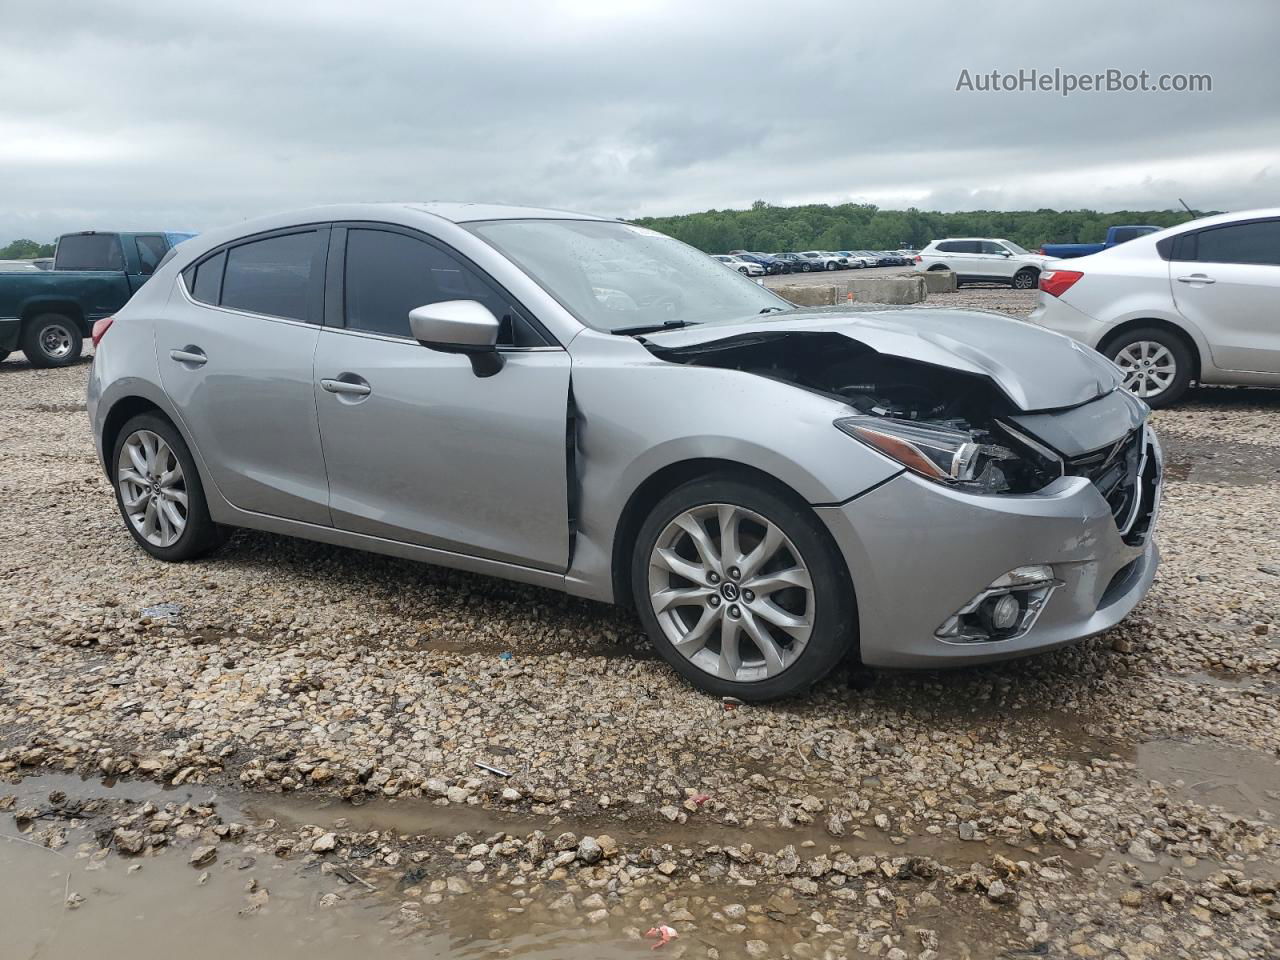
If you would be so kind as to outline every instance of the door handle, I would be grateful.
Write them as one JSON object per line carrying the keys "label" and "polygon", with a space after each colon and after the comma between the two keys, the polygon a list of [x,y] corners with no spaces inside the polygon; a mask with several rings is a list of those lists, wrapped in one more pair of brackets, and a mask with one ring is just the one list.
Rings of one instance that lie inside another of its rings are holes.
{"label": "door handle", "polygon": [[189,345],[181,349],[174,349],[170,351],[170,356],[172,360],[182,363],[197,366],[201,366],[207,363],[208,358],[201,349],[195,346]]}
{"label": "door handle", "polygon": [[320,381],[322,388],[328,392],[341,395],[366,396],[371,393],[371,387],[366,381],[351,374],[343,374],[347,379],[324,379]]}
{"label": "door handle", "polygon": [[1181,276],[1176,278],[1179,282],[1188,283],[1193,283],[1212,284],[1217,281],[1203,274],[1193,274],[1188,276]]}

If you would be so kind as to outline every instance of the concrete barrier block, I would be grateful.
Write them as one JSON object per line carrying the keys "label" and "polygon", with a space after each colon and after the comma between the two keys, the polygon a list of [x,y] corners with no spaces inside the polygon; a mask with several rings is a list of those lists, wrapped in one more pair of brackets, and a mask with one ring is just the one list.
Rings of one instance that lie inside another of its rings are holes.
{"label": "concrete barrier block", "polygon": [[925,277],[919,274],[881,277],[850,278],[847,282],[847,289],[853,293],[855,302],[890,304],[911,304],[925,301],[927,294]]}
{"label": "concrete barrier block", "polygon": [[799,306],[832,306],[844,300],[844,293],[834,284],[788,284],[773,288],[775,293],[787,300]]}
{"label": "concrete barrier block", "polygon": [[952,270],[932,270],[920,273],[924,279],[928,293],[940,293],[953,292],[957,290],[956,275]]}

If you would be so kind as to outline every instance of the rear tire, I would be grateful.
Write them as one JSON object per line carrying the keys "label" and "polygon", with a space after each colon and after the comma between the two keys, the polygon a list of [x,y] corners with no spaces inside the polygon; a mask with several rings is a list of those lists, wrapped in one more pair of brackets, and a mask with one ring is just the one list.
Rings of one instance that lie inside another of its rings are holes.
{"label": "rear tire", "polygon": [[1161,408],[1177,402],[1188,389],[1194,372],[1192,354],[1180,337],[1160,327],[1132,329],[1101,346],[1100,352],[1119,366],[1125,375],[1124,386],[1153,408]]}
{"label": "rear tire", "polygon": [[226,542],[227,530],[211,520],[198,470],[183,438],[168,420],[153,412],[132,417],[120,431],[113,447],[109,464],[118,506],[126,527],[139,545],[154,558],[171,562],[191,560],[209,553]]}
{"label": "rear tire", "polygon": [[34,317],[23,325],[21,348],[33,367],[44,368],[63,367],[75,363],[81,355],[83,338],[77,322],[62,314],[48,313]]}
{"label": "rear tire", "polygon": [[1015,289],[1035,289],[1038,285],[1039,271],[1033,268],[1024,268],[1016,273],[1012,280],[1011,286]]}
{"label": "rear tire", "polygon": [[[807,504],[784,489],[722,476],[691,481],[670,492],[654,507],[640,529],[632,554],[631,588],[644,627],[663,658],[691,684],[711,694],[758,702],[800,694],[828,674],[856,644],[856,609],[844,562],[831,538]],[[720,523],[733,532],[725,538]],[[696,540],[689,527],[701,531]]]}

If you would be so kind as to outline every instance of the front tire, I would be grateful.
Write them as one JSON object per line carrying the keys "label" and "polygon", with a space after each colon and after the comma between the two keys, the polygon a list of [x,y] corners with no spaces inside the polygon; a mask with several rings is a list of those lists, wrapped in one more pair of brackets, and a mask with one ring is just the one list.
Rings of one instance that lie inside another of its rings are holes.
{"label": "front tire", "polygon": [[856,640],[855,607],[844,564],[832,540],[808,506],[787,491],[727,477],[713,477],[688,482],[662,498],[642,525],[632,555],[631,585],[642,623],[662,657],[689,682],[708,693],[759,702],[800,694],[826,675],[847,653]]}
{"label": "front tire", "polygon": [[180,434],[169,421],[155,413],[137,415],[124,425],[115,441],[110,462],[117,503],[127,529],[142,548],[158,559],[173,562],[195,559],[215,549],[225,541],[225,532],[210,517],[200,477],[188,448]]}
{"label": "front tire", "polygon": [[811,265],[807,263],[801,265],[802,272],[807,273],[811,271]]}
{"label": "front tire", "polygon": [[64,367],[76,362],[81,355],[83,338],[78,325],[73,319],[61,314],[47,313],[35,317],[24,324],[21,347],[32,367],[45,368]]}
{"label": "front tire", "polygon": [[1123,386],[1154,408],[1166,407],[1178,401],[1189,387],[1193,373],[1192,353],[1178,336],[1160,328],[1139,328],[1128,331],[1105,345],[1101,352],[1119,366],[1125,377]]}
{"label": "front tire", "polygon": [[1016,273],[1011,284],[1014,289],[1035,289],[1038,285],[1039,272],[1033,268],[1025,268]]}

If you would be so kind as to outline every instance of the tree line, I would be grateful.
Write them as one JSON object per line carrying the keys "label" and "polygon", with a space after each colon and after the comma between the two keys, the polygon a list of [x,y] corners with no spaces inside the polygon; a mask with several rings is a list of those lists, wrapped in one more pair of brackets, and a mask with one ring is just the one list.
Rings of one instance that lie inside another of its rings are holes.
{"label": "tree line", "polygon": [[0,247],[0,260],[21,259],[31,259],[41,257],[52,257],[54,253],[54,243],[41,244],[28,238],[11,241],[7,246]]}
{"label": "tree line", "polygon": [[763,252],[919,248],[938,238],[971,236],[1009,239],[1032,251],[1044,243],[1103,242],[1108,225],[1174,226],[1192,218],[1186,211],[1122,211],[1103,213],[1091,210],[971,211],[945,213],[915,209],[885,211],[869,203],[819,204],[785,207],[758,200],[748,210],[715,210],[665,217],[645,217],[633,222],[673,236],[708,253],[723,253],[737,249]]}

